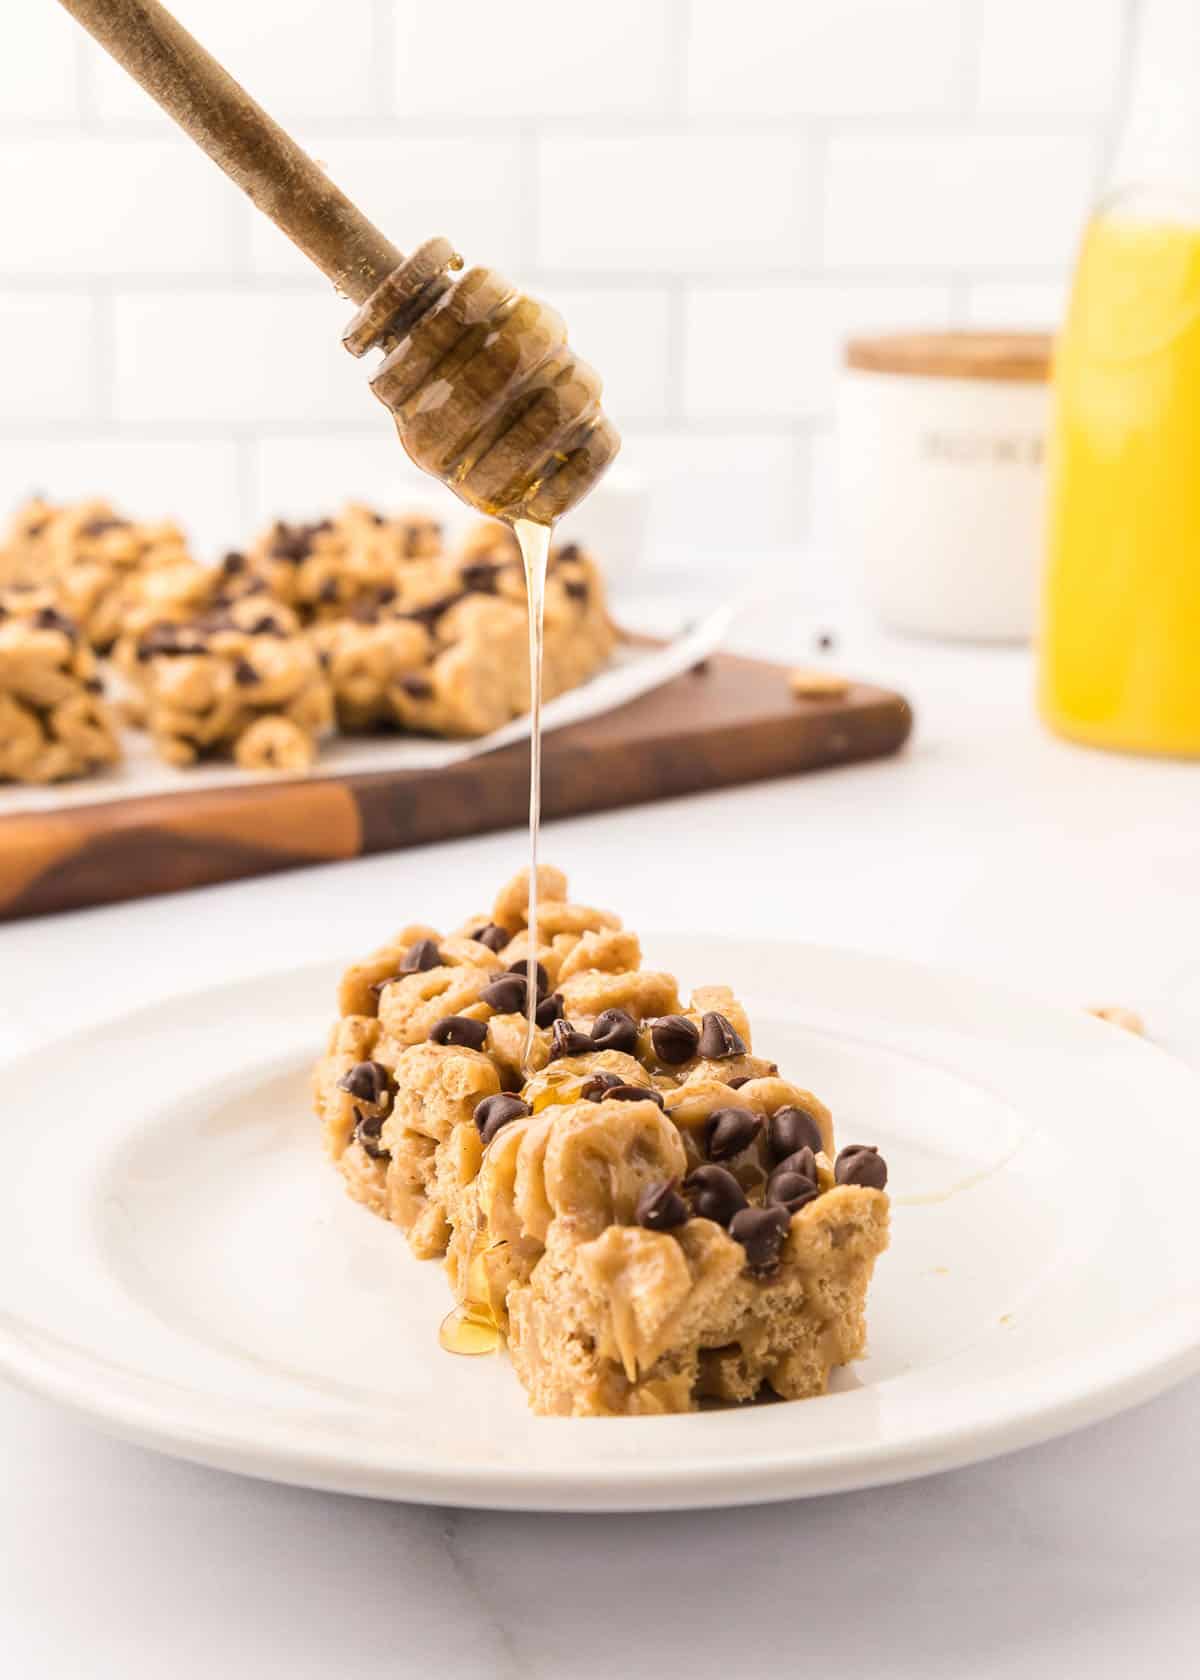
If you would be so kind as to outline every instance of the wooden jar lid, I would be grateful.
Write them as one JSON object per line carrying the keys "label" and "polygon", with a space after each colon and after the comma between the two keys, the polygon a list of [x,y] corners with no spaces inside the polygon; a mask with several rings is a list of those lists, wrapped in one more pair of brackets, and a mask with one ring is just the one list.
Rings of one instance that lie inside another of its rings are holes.
{"label": "wooden jar lid", "polygon": [[856,370],[927,377],[940,377],[1019,382],[1045,382],[1049,377],[1053,339],[1049,333],[1039,332],[949,330],[937,332],[906,332],[854,338],[845,347],[845,366]]}

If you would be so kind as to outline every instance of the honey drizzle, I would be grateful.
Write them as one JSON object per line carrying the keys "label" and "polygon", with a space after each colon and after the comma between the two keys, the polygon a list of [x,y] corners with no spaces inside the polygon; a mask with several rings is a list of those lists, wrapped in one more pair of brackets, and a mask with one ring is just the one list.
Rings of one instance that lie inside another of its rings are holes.
{"label": "honey drizzle", "polygon": [[439,1344],[445,1351],[466,1356],[475,1356],[492,1353],[498,1348],[501,1337],[500,1328],[490,1304],[487,1275],[483,1264],[485,1255],[492,1249],[502,1244],[478,1233],[473,1239],[464,1274],[463,1296],[460,1302],[444,1319],[439,1329]]}
{"label": "honey drizzle", "polygon": [[[538,946],[538,867],[541,789],[541,735],[544,605],[551,527],[521,518],[512,524],[522,555],[527,590],[530,694],[530,767],[529,806],[530,868],[527,918],[529,938],[526,966],[526,1032],[521,1067],[528,1078],[532,1068],[536,1033]],[[463,1295],[458,1305],[444,1318],[439,1329],[439,1344],[445,1351],[466,1356],[488,1355],[498,1349],[502,1333],[490,1304],[484,1255],[499,1244],[480,1232],[474,1237],[464,1273]]]}
{"label": "honey drizzle", "polygon": [[528,1076],[532,1070],[536,1035],[538,944],[538,867],[541,795],[541,734],[545,588],[551,532],[551,527],[520,518],[512,523],[524,564],[528,612],[530,703],[530,762],[529,819],[530,865],[527,919],[529,940],[527,956],[526,1030],[521,1069]]}

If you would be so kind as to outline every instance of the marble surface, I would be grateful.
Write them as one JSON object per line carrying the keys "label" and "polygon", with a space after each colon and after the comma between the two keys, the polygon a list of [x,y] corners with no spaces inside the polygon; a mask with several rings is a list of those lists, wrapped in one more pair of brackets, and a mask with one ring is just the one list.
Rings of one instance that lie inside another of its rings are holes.
{"label": "marble surface", "polygon": [[[168,1461],[109,1440],[48,1405],[0,1387],[0,1670],[6,1675],[124,1680],[352,1676],[714,1677],[751,1670],[1001,1680],[1084,1672],[1094,1679],[1192,1672],[1200,1622],[1200,1472],[1193,1451],[1198,1382],[1121,1418],[1036,1450],[902,1487],[744,1511],[635,1518],[516,1517],[390,1506],[268,1486]],[[1060,1000],[1132,1005],[1167,1046],[1200,1061],[1200,923],[1195,815],[1200,768],[1082,753],[1042,734],[1032,715],[1025,653],[886,643],[839,622],[834,665],[905,686],[919,714],[913,745],[901,760],[554,825],[544,854],[567,869],[582,897],[616,905],[642,934],[686,926],[774,934],[894,952],[987,975]],[[511,833],[185,895],[0,928],[0,1057],[171,992],[359,949],[408,915],[453,919],[521,861],[522,839]],[[819,620],[795,600],[748,614],[734,640],[809,663]],[[674,609],[647,601],[643,623]],[[65,1125],[51,1110],[27,1123]]]}

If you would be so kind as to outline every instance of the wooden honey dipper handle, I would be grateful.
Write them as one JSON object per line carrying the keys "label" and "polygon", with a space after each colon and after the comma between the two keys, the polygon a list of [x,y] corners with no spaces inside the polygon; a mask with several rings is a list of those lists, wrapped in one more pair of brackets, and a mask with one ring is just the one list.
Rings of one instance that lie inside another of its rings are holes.
{"label": "wooden honey dipper handle", "polygon": [[403,255],[331,181],[324,172],[157,0],[60,0],[62,4],[251,199],[348,298],[359,305],[401,264]]}
{"label": "wooden honey dipper handle", "polygon": [[619,435],[600,407],[601,379],[569,349],[562,320],[488,269],[474,268],[454,280],[464,265],[447,239],[427,240],[407,260],[157,0],[60,0],[62,4],[358,309],[343,341],[355,356],[377,348],[384,353],[370,386],[392,414],[403,445],[416,464],[440,479],[473,508],[502,519],[526,518],[549,526],[594,486],[620,447]]}

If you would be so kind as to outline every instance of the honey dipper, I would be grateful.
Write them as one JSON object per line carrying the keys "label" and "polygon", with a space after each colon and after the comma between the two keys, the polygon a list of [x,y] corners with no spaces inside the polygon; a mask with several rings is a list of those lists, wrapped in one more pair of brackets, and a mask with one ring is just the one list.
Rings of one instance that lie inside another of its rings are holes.
{"label": "honey dipper", "polygon": [[157,0],[60,0],[64,6],[358,309],[342,340],[355,357],[378,347],[385,353],[369,384],[394,417],[401,441],[415,464],[447,483],[463,500],[492,517],[551,525],[594,486],[619,449],[619,435],[600,408],[601,380],[569,348],[562,318],[487,268],[466,269],[449,240],[434,237],[406,258]]}

